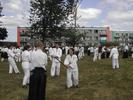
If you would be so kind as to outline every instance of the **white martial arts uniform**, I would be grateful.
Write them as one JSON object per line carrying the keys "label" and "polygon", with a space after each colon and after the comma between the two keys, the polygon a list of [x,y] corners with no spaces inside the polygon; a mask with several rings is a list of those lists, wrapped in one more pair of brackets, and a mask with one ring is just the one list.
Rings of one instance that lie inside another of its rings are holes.
{"label": "white martial arts uniform", "polygon": [[93,62],[95,62],[97,60],[98,56],[98,48],[96,48],[94,49],[94,53]]}
{"label": "white martial arts uniform", "polygon": [[73,86],[78,86],[78,80],[79,82],[78,75],[78,68],[77,63],[78,59],[76,55],[72,55],[71,57],[71,55],[67,55],[64,61],[64,64],[70,67],[67,68],[67,87],[69,88]]}
{"label": "white martial arts uniform", "polygon": [[68,46],[65,46],[65,53],[67,56],[69,48]]}
{"label": "white martial arts uniform", "polygon": [[102,51],[102,47],[99,47],[98,50],[98,59],[101,60]]}
{"label": "white martial arts uniform", "polygon": [[16,62],[21,62],[21,51],[18,47],[15,51],[16,51]]}
{"label": "white martial arts uniform", "polygon": [[49,49],[49,58],[52,62],[52,60],[51,56],[53,48],[51,46]]}
{"label": "white martial arts uniform", "polygon": [[110,59],[112,56],[112,65],[113,69],[118,68],[119,68],[119,63],[118,59],[119,53],[117,48],[112,48],[110,55]]}
{"label": "white martial arts uniform", "polygon": [[75,52],[78,52],[78,47],[75,46],[74,49]]}
{"label": "white martial arts uniform", "polygon": [[[61,60],[62,52],[62,50],[60,48],[56,49],[58,48],[53,48],[52,53],[51,51],[52,63],[51,72],[51,76],[55,76],[55,75],[59,76],[60,74],[60,63],[57,59],[59,59],[60,60]],[[57,58],[56,60],[56,58],[53,57],[57,57]]]}
{"label": "white martial arts uniform", "polygon": [[22,67],[24,71],[24,76],[22,85],[24,86],[28,84],[29,83],[30,71],[30,64],[29,64],[31,59],[30,58],[30,52],[26,50],[24,52],[23,50],[21,57],[22,55]]}
{"label": "white martial arts uniform", "polygon": [[80,46],[78,56],[79,59],[82,59],[83,55],[82,54],[82,48]]}
{"label": "white martial arts uniform", "polygon": [[129,48],[127,44],[124,48],[124,50],[127,50],[128,52]]}
{"label": "white martial arts uniform", "polygon": [[46,90],[46,83],[47,77],[46,73],[47,59],[48,59],[46,53],[44,53],[41,49],[37,48],[37,50],[33,51],[31,57],[31,61],[33,69],[31,72],[30,80],[29,89],[28,99],[26,100],[47,100],[45,99],[46,97],[45,98]]}
{"label": "white martial arts uniform", "polygon": [[15,55],[11,49],[8,49],[8,53],[7,51],[8,55],[9,67],[9,74],[13,73],[13,69],[15,72],[16,73],[20,73],[18,69],[14,58],[15,58]]}
{"label": "white martial arts uniform", "polygon": [[84,47],[81,47],[82,57],[86,56],[85,55],[84,51]]}
{"label": "white martial arts uniform", "polygon": [[94,53],[94,47],[90,47],[90,52],[92,57]]}
{"label": "white martial arts uniform", "polygon": [[30,70],[31,72],[34,68],[31,62],[32,60],[32,56],[34,56],[35,51],[36,53],[36,48],[34,48],[29,51],[30,55],[30,60],[31,60],[29,64],[30,68]]}
{"label": "white martial arts uniform", "polygon": [[32,71],[33,70],[36,68],[43,68],[46,72],[46,67],[48,62],[47,61],[48,57],[47,57],[46,53],[45,53],[40,49],[36,49],[38,50],[33,50],[31,54],[30,55],[31,61],[32,65],[31,63],[32,67]]}

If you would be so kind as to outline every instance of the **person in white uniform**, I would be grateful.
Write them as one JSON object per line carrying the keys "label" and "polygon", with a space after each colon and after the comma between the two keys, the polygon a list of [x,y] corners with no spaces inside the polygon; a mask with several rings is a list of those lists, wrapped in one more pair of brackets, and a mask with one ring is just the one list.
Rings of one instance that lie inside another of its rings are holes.
{"label": "person in white uniform", "polygon": [[45,93],[46,95],[46,83],[47,77],[46,73],[47,59],[48,59],[46,53],[45,53],[42,51],[44,46],[43,47],[43,43],[40,41],[38,41],[35,43],[36,49],[33,53],[32,51],[31,60],[32,66],[33,68],[31,72],[30,80],[29,89],[28,100],[46,100],[45,97],[46,99]]}
{"label": "person in white uniform", "polygon": [[79,72],[78,74],[78,67],[77,63],[78,59],[76,55],[74,54],[74,50],[75,49],[71,48],[69,49],[69,53],[66,57],[64,61],[64,64],[67,68],[67,79],[66,84],[67,82],[67,88],[77,87],[78,88],[79,81],[78,76]]}
{"label": "person in white uniform", "polygon": [[92,57],[94,53],[94,47],[92,45],[90,48],[90,53]]}
{"label": "person in white uniform", "polygon": [[9,67],[9,74],[13,73],[13,69],[14,71],[14,72],[18,74],[19,73],[20,73],[17,67],[15,60],[15,55],[12,50],[13,46],[9,46],[8,52],[6,53],[8,53],[8,57]]}
{"label": "person in white uniform", "polygon": [[118,58],[119,54],[118,50],[116,46],[115,46],[111,49],[110,58],[112,58],[112,65],[113,69],[119,68],[119,63]]}
{"label": "person in white uniform", "polygon": [[82,52],[81,50],[82,54],[82,57],[86,56],[85,55],[84,51],[84,47],[82,46],[81,48]]}
{"label": "person in white uniform", "polygon": [[52,77],[57,76],[61,75],[60,74],[60,62],[59,61],[61,60],[62,54],[62,50],[60,49],[58,44],[56,42],[55,47],[54,49],[53,47],[53,49],[50,55],[51,55],[52,61],[51,71],[51,75]]}
{"label": "person in white uniform", "polygon": [[82,47],[79,48],[78,59],[82,59],[83,58],[82,51]]}
{"label": "person in white uniform", "polygon": [[18,46],[18,48],[16,48],[16,53],[17,57],[16,58],[16,62],[21,62],[21,50]]}
{"label": "person in white uniform", "polygon": [[102,47],[100,45],[98,48],[98,59],[101,60],[102,51]]}
{"label": "person in white uniform", "polygon": [[79,48],[76,46],[75,45],[74,50],[76,55],[78,56],[78,54]]}
{"label": "person in white uniform", "polygon": [[98,47],[95,47],[94,49],[94,53],[93,62],[95,62],[98,58]]}
{"label": "person in white uniform", "polygon": [[65,53],[67,56],[69,48],[68,46],[65,46]]}
{"label": "person in white uniform", "polygon": [[51,56],[53,48],[51,46],[49,49],[49,54],[48,52],[49,56],[49,59],[52,60]]}
{"label": "person in white uniform", "polygon": [[30,60],[31,62],[30,56],[30,52],[28,51],[30,47],[29,45],[25,45],[24,48],[24,49],[21,56],[22,60],[22,67],[24,72],[24,76],[22,85],[23,87],[27,87],[27,84],[29,84],[30,70]]}

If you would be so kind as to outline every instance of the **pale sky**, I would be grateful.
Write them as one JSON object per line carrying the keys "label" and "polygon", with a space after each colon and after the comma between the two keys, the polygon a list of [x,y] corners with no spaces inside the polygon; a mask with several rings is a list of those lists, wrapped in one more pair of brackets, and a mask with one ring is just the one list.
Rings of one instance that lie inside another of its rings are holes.
{"label": "pale sky", "polygon": [[[91,26],[98,26],[102,27],[103,26],[107,26],[111,27],[112,30],[124,30],[133,31],[133,0],[83,0],[78,9],[78,16],[79,18],[78,23],[80,26],[84,26],[88,27]],[[3,14],[6,16],[1,17],[0,20],[1,21],[3,22],[3,26],[6,27],[7,27],[8,32],[8,36],[7,40],[12,41],[16,41],[16,27],[19,26],[29,26],[28,17],[29,19],[29,11],[28,13],[29,7],[30,9],[29,2],[31,0],[0,0],[2,2],[3,10]]]}

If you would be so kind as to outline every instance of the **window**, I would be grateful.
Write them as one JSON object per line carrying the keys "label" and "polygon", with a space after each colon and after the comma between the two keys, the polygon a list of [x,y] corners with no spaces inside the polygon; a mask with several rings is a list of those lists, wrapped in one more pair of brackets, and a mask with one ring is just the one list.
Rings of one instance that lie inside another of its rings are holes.
{"label": "window", "polygon": [[117,37],[119,34],[120,33],[116,33]]}
{"label": "window", "polygon": [[126,33],[126,36],[128,36],[128,33]]}
{"label": "window", "polygon": [[88,30],[89,33],[92,33],[92,30]]}
{"label": "window", "polygon": [[98,30],[94,30],[94,33],[98,33]]}
{"label": "window", "polygon": [[98,36],[95,36],[95,40],[98,40]]}

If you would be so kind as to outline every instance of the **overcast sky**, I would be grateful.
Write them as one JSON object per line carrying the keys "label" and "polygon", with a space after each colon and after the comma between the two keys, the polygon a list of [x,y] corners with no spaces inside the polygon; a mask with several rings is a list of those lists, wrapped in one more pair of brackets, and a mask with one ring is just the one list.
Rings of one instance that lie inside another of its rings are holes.
{"label": "overcast sky", "polygon": [[[112,30],[126,30],[133,31],[133,0],[83,0],[78,10],[78,18],[79,16],[78,24],[81,26],[107,26],[111,27]],[[0,20],[1,21],[3,22],[3,26],[7,27],[8,31],[8,36],[7,40],[14,41],[16,41],[16,27],[19,26],[29,26],[28,22],[29,12],[28,13],[29,7],[29,1],[31,0],[0,0],[2,2],[3,10],[3,14],[6,16],[1,17]]]}

